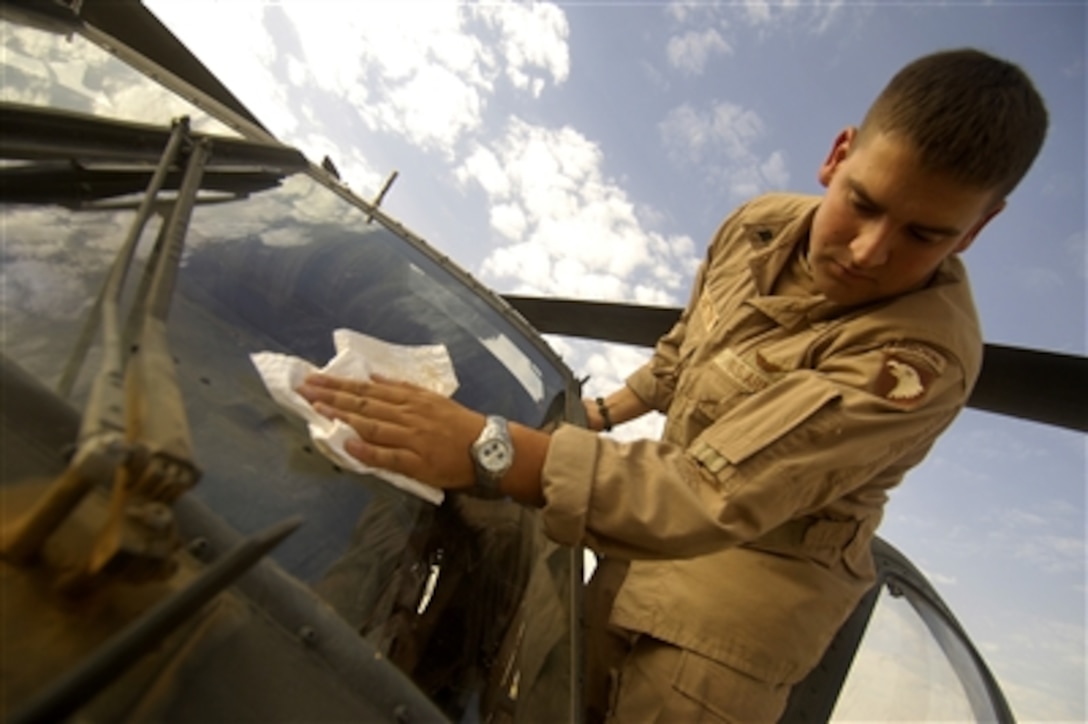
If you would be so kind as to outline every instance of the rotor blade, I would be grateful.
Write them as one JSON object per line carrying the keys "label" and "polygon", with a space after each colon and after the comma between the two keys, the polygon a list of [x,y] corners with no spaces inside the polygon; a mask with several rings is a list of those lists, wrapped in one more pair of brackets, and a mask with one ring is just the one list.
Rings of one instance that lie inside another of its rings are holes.
{"label": "rotor blade", "polygon": [[678,308],[658,307],[567,299],[526,297],[522,296],[504,295],[504,299],[540,332],[587,338],[633,345],[652,347],[660,336],[666,333],[677,320],[682,310]]}
{"label": "rotor blade", "polygon": [[1081,431],[1088,431],[1088,358],[1060,353],[990,344],[986,344],[982,371],[967,405],[975,408]]}
{"label": "rotor blade", "polygon": [[[980,376],[967,405],[974,408],[1080,431],[1088,431],[1088,358],[1053,352],[987,344]],[[504,295],[505,299],[540,332],[579,337],[649,347],[675,323],[682,311],[678,308],[652,307],[614,303]]]}

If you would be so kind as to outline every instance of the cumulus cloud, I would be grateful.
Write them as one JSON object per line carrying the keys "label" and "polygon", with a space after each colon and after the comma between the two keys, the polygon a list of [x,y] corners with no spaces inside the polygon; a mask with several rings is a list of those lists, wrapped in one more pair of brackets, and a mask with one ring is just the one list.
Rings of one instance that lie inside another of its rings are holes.
{"label": "cumulus cloud", "polygon": [[349,99],[369,129],[394,133],[428,150],[441,150],[449,156],[458,141],[480,129],[485,108],[499,78],[504,76],[514,87],[538,96],[548,84],[564,83],[569,73],[568,27],[565,15],[556,5],[510,3],[470,6],[448,3],[385,3],[363,6],[346,3],[338,6],[339,12],[314,13],[310,3],[292,2],[281,5],[297,32],[310,79],[320,87]]}
{"label": "cumulus cloud", "polygon": [[843,0],[832,0],[825,2],[818,0],[803,2],[799,0],[743,0],[742,5],[745,17],[749,24],[754,26],[785,25],[793,25],[800,24],[811,32],[822,33],[831,25],[843,3]]}
{"label": "cumulus cloud", "polygon": [[534,97],[538,97],[548,79],[558,84],[565,81],[569,73],[569,53],[566,42],[570,30],[564,12],[552,3],[534,3],[526,5],[509,3],[481,7],[476,9],[488,25],[499,30],[501,54],[507,64],[506,73],[516,87],[531,90]]}
{"label": "cumulus cloud", "polygon": [[[504,2],[475,5],[441,2],[386,3],[323,2],[318,12],[310,1],[288,0],[274,5],[205,0],[183,3],[151,2],[152,8],[279,138],[315,155],[296,134],[299,118],[286,96],[293,89],[317,89],[347,104],[349,119],[324,119],[402,138],[417,147],[453,159],[457,144],[480,133],[488,104],[502,79],[518,90],[539,97],[549,85],[562,84],[569,75],[568,22],[562,9],[551,3]],[[272,12],[283,14],[294,36],[289,43],[271,34],[268,21]],[[236,33],[236,27],[247,27],[247,33]]]}
{"label": "cumulus cloud", "polygon": [[598,145],[570,127],[554,129],[535,126],[514,117],[503,135],[489,146],[478,144],[455,172],[462,185],[477,184],[487,193],[491,208],[491,226],[500,245],[487,256],[482,266],[483,278],[517,292],[587,298],[629,300],[667,305],[675,304],[697,262],[693,240],[686,236],[667,236],[644,228],[631,198],[602,174],[603,154]]}
{"label": "cumulus cloud", "polygon": [[707,28],[702,31],[689,31],[681,35],[671,37],[668,42],[666,52],[670,65],[690,75],[698,75],[702,73],[708,60],[714,55],[719,54],[727,55],[732,53],[732,49],[715,28]]}
{"label": "cumulus cloud", "polygon": [[[545,335],[549,344],[580,379],[586,379],[582,394],[589,398],[608,395],[623,386],[627,377],[646,362],[652,352],[648,349],[624,345],[598,342],[552,335]],[[637,419],[618,426],[611,433],[601,433],[617,440],[659,439],[664,426],[664,416],[656,412],[652,412]]]}
{"label": "cumulus cloud", "polygon": [[665,13],[677,23],[703,23],[719,19],[725,16],[738,19],[747,26],[766,31],[781,28],[817,34],[825,33],[839,17],[845,0],[811,1],[791,0],[719,0],[712,2],[692,2],[688,0],[680,0],[667,4]]}
{"label": "cumulus cloud", "polygon": [[671,159],[675,163],[700,169],[707,179],[724,187],[736,199],[748,198],[762,191],[783,188],[790,182],[784,154],[778,149],[762,159],[756,151],[758,143],[766,135],[766,125],[757,113],[733,103],[720,101],[705,109],[698,109],[686,103],[670,111],[659,125],[659,131]]}

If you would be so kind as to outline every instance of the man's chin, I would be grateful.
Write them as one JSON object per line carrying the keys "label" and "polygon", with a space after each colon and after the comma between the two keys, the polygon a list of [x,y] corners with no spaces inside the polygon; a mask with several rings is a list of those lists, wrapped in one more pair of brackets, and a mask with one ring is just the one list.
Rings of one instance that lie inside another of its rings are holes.
{"label": "man's chin", "polygon": [[821,279],[818,275],[814,280],[814,284],[816,291],[822,294],[829,301],[840,306],[857,306],[876,301],[881,298],[879,294],[874,294],[872,290],[863,290],[851,285],[846,285],[836,280]]}

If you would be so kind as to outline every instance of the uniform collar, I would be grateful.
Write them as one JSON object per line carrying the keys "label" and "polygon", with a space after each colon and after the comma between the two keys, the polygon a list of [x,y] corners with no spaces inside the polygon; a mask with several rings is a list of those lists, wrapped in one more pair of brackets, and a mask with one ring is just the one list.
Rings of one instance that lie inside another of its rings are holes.
{"label": "uniform collar", "polygon": [[807,242],[813,215],[819,203],[819,198],[813,198],[811,204],[800,213],[780,218],[761,219],[757,222],[744,224],[742,236],[750,246],[749,268],[759,295],[748,300],[748,304],[757,309],[783,327],[790,329],[833,316],[841,310],[841,306],[828,302],[820,293],[806,297],[786,296],[776,296],[772,294],[774,283],[790,261],[797,248]]}
{"label": "uniform collar", "polygon": [[[749,266],[758,295],[749,299],[746,303],[757,309],[783,327],[790,329],[827,320],[859,309],[829,302],[821,293],[807,297],[777,296],[772,294],[775,281],[789,262],[794,251],[807,241],[813,217],[821,199],[813,196],[810,203],[799,212],[778,217],[770,217],[743,224],[742,236],[749,246]],[[934,276],[926,286],[905,296],[909,296],[949,284],[961,283],[967,278],[962,262],[955,254],[943,261]],[[886,304],[896,299],[879,300],[876,304]]]}

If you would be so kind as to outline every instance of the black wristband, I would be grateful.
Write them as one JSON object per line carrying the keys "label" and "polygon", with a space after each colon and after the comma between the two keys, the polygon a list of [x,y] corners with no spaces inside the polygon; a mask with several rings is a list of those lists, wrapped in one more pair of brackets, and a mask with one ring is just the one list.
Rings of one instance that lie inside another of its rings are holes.
{"label": "black wristband", "polygon": [[595,401],[598,407],[598,410],[604,422],[603,430],[607,432],[612,430],[613,426],[609,411],[604,399],[601,397],[597,397]]}

